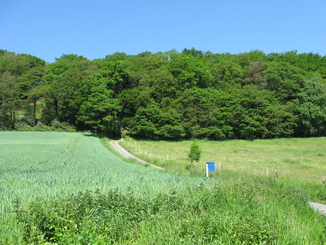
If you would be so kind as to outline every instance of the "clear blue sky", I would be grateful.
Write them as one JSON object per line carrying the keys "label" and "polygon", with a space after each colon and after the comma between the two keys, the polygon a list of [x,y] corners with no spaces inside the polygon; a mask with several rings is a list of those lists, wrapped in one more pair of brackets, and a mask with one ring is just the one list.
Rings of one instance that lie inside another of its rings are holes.
{"label": "clear blue sky", "polygon": [[311,52],[326,56],[326,0],[320,0],[150,0],[12,0],[3,0],[0,4],[0,48],[17,53],[25,53],[37,56],[48,62],[52,62],[63,54],[74,54],[81,55],[89,59],[103,58],[107,55],[117,52],[124,52],[128,54],[137,54],[144,51],[158,52],[174,49],[180,52],[185,48],[194,48],[215,53],[230,53],[235,54],[259,49],[266,53],[296,50],[300,53]]}

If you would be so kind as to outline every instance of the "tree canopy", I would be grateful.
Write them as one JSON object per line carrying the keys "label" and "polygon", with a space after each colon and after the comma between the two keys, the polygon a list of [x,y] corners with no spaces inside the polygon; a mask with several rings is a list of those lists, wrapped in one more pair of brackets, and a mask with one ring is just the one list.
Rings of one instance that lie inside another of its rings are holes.
{"label": "tree canopy", "polygon": [[107,55],[102,59],[89,60],[85,57],[74,54],[64,54],[53,63],[49,64],[37,57],[27,54],[17,54],[0,49],[0,129],[5,130],[39,129],[43,127],[58,127],[58,123],[81,131],[86,130],[118,138],[122,131],[126,131],[133,137],[158,140],[178,140],[196,138],[204,138],[213,140],[230,139],[254,139],[261,138],[326,136],[326,57],[312,53],[298,53],[294,51],[267,54],[258,50],[237,54],[204,52],[200,50],[186,48],[180,53],[175,50],[155,53],[148,51],[135,55],[129,55],[123,52]]}

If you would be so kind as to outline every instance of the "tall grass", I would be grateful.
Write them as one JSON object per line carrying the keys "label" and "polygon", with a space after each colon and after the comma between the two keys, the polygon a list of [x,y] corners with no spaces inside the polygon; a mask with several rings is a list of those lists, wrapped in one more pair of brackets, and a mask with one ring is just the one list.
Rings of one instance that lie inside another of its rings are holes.
{"label": "tall grass", "polygon": [[277,181],[271,177],[247,175],[226,171],[220,177],[222,181],[219,186],[211,186],[203,185],[195,187],[187,184],[178,188],[169,189],[169,192],[159,192],[151,196],[134,196],[132,190],[123,194],[118,190],[112,190],[106,193],[96,192],[85,192],[70,196],[59,197],[50,201],[37,200],[33,202],[27,210],[17,208],[18,220],[22,223],[27,224],[24,228],[24,241],[31,244],[39,243],[80,244],[324,244],[326,240],[325,231],[326,219],[312,210],[308,205],[306,192],[298,187],[288,186],[285,182]]}

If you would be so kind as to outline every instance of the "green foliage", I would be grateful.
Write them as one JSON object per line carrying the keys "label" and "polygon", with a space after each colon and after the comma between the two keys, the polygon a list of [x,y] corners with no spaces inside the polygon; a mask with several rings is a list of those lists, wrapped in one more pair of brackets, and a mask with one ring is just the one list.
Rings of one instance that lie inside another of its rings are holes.
{"label": "green foliage", "polygon": [[268,66],[264,72],[265,74],[264,78],[266,79],[268,89],[276,92],[276,97],[283,103],[294,100],[300,91],[303,86],[304,81],[304,77],[307,73],[302,69],[285,62],[270,62]]}
{"label": "green foliage", "polygon": [[182,53],[189,56],[198,57],[203,57],[203,52],[199,50],[197,50],[193,47],[192,49],[186,49],[188,48],[183,49]]}
{"label": "green foliage", "polygon": [[298,94],[296,102],[300,119],[300,127],[299,125],[300,134],[298,135],[311,136],[321,136],[326,134],[326,128],[325,124],[326,120],[326,86],[319,77],[314,77],[305,81],[305,85],[301,92]]}
{"label": "green foliage", "polygon": [[188,155],[189,158],[191,163],[198,163],[200,161],[202,150],[201,150],[197,141],[198,140],[194,140],[190,147],[190,149]]}
{"label": "green foliage", "polygon": [[[34,200],[26,210],[17,203],[16,212],[19,222],[24,225],[24,239],[28,244],[36,243],[83,244],[87,243],[98,244],[146,244],[150,243],[161,244],[226,244],[230,243],[235,244],[315,244],[323,243],[326,239],[323,226],[323,217],[316,215],[306,203],[306,199],[301,189],[277,183],[273,178],[251,177],[232,173],[233,177],[225,175],[221,185],[217,188],[200,186],[176,190],[171,188],[170,193],[158,193],[151,198],[141,197],[136,197],[131,189],[127,194],[114,190],[104,193],[99,191],[93,192],[80,192],[79,194],[57,198],[48,202],[42,199]],[[308,224],[314,223],[313,228]]]}
{"label": "green foliage", "polygon": [[27,54],[17,54],[16,58],[22,58],[26,60],[27,60],[28,63],[30,68],[39,67],[44,67],[45,65],[45,61],[35,56]]}
{"label": "green foliage", "polygon": [[134,121],[134,125],[130,131],[130,135],[140,138],[154,139],[161,139],[159,138],[168,139],[176,139],[184,137],[184,130],[180,123],[180,116],[177,112],[172,110],[165,112],[155,105],[151,105],[146,108],[139,108],[135,117]]}
{"label": "green foliage", "polygon": [[215,81],[214,87],[221,89],[222,89],[229,84],[240,83],[242,83],[244,77],[243,72],[243,71],[240,65],[236,63],[231,60],[224,60],[220,62],[212,69],[213,78],[216,82]]}
{"label": "green foliage", "polygon": [[[168,67],[175,80],[175,88],[177,92],[195,87],[203,88],[207,87],[210,83],[211,77],[210,72],[206,69],[201,61],[194,57],[188,56],[180,57],[173,59],[169,62]],[[178,96],[178,93],[175,95]]]}
{"label": "green foliage", "polygon": [[161,103],[164,99],[165,98],[173,98],[175,95],[176,91],[174,78],[169,70],[164,66],[160,67],[160,68],[152,70],[143,76],[139,81],[139,87],[143,89],[140,90],[146,90],[150,92],[149,97],[155,101],[157,103]]}
{"label": "green foliage", "polygon": [[262,88],[266,88],[267,84],[267,82],[265,78],[264,77],[264,73],[265,67],[264,63],[260,61],[256,61],[251,63],[249,69],[247,76],[244,81],[246,83],[251,83],[256,85],[257,87]]}
{"label": "green foliage", "polygon": [[1,128],[6,129],[15,129],[16,111],[19,107],[19,96],[17,88],[17,84],[15,81],[15,76],[11,75],[9,72],[5,71],[0,77],[0,95],[1,101],[0,106],[0,112]]}
{"label": "green foliage", "polygon": [[222,110],[223,102],[229,98],[227,94],[221,91],[216,90],[209,88],[205,89],[193,88],[194,89],[185,90],[179,100],[177,104],[180,108],[179,109],[182,113],[182,121],[186,130],[188,137],[197,137],[215,139],[221,139],[225,138],[224,130],[225,128],[225,121],[223,121]]}
{"label": "green foliage", "polygon": [[117,99],[114,98],[114,91],[107,88],[110,86],[111,82],[106,76],[106,75],[101,72],[99,73],[95,73],[87,78],[86,83],[79,89],[80,93],[86,97],[81,99],[80,107],[77,116],[77,120],[93,131],[100,133],[106,133],[106,134],[114,137],[120,134],[119,121],[117,115],[120,109]]}
{"label": "green foliage", "polygon": [[25,225],[25,233],[24,237],[27,243],[36,243],[43,242],[73,244],[85,244],[89,243],[96,244],[108,244],[117,242],[130,240],[136,231],[136,225],[147,216],[149,210],[148,205],[144,200],[136,199],[132,192],[124,194],[115,189],[111,189],[108,193],[103,194],[98,191],[94,193],[86,192],[81,192],[75,195],[63,196],[62,198],[47,202],[41,199],[37,199],[30,204],[30,208],[25,212],[20,206],[16,207],[16,212],[18,220]]}
{"label": "green foliage", "polygon": [[74,132],[77,130],[72,126],[70,125],[66,122],[60,122],[56,119],[51,122],[51,129],[52,131],[63,132]]}
{"label": "green foliage", "polygon": [[132,135],[141,138],[178,140],[182,139],[203,138],[215,140],[226,139],[252,139],[261,138],[326,136],[322,94],[326,71],[325,57],[318,54],[308,53],[299,54],[295,51],[266,54],[259,50],[236,54],[215,54],[198,50],[184,48],[181,53],[175,50],[153,53],[146,51],[136,55],[129,55],[119,52],[100,59],[90,60],[75,54],[64,54],[53,63],[47,64],[40,58],[26,54],[17,54],[0,49],[0,130],[20,129],[23,123],[35,128],[40,122],[50,127],[53,120],[70,125],[80,131],[88,130],[114,137],[120,137],[121,129],[129,128]]}
{"label": "green foliage", "polygon": [[43,113],[44,118],[43,120],[48,124],[55,119],[68,122],[69,124],[76,125],[77,121],[76,119],[79,108],[82,95],[78,93],[83,81],[89,76],[98,70],[98,68],[85,58],[81,56],[73,55],[64,55],[53,63],[48,65],[46,68],[46,74],[44,77],[46,94],[44,96],[46,107]]}

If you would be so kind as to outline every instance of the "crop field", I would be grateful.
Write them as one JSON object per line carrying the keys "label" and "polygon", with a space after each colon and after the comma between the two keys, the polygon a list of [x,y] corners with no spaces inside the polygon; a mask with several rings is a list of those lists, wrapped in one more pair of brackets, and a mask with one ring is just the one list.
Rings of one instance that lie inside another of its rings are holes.
{"label": "crop field", "polygon": [[[199,169],[195,175],[180,171],[180,175],[172,174],[168,167],[176,164],[189,171],[186,155],[191,142],[152,142],[127,140],[122,144],[126,144],[140,156],[156,159],[154,163],[163,163],[166,170],[154,170],[143,165],[127,162],[107,149],[108,139],[101,139],[90,134],[47,132],[0,132],[0,244],[187,244],[323,244],[326,240],[325,232],[326,218],[315,212],[308,204],[309,193],[306,189],[285,180],[275,181],[275,178],[266,176],[252,176],[247,173],[242,173],[225,170],[222,177],[218,172],[210,178],[204,178],[203,161],[219,161],[213,156],[225,154],[225,161],[229,156],[229,164],[233,153],[236,157],[241,149],[247,154],[248,148],[238,144],[242,143],[235,140],[233,148],[231,142],[211,142],[199,141],[200,147],[204,149],[202,161],[195,169]],[[252,148],[254,152],[269,150],[270,146],[259,144]],[[319,183],[316,189],[321,197],[325,197],[325,189]],[[247,159],[247,166],[259,156]],[[323,164],[321,160],[313,166],[322,168]],[[162,158],[171,158],[160,162],[157,157],[160,153]],[[317,159],[322,154],[322,150],[314,153]],[[172,159],[179,157],[177,161]]]}
{"label": "crop field", "polygon": [[[209,180],[194,178],[189,179],[163,174],[140,165],[128,163],[105,148],[101,143],[99,138],[95,136],[76,133],[46,132],[0,132],[0,224],[2,220],[1,218],[6,217],[11,214],[14,208],[14,203],[18,198],[23,205],[28,203],[37,198],[43,198],[50,200],[60,195],[67,195],[71,193],[87,190],[93,191],[98,190],[105,191],[116,188],[122,191],[127,191],[131,187],[136,195],[151,195],[158,192],[163,192],[171,187],[176,187],[185,183],[198,184],[204,181],[208,182]],[[0,236],[7,232],[5,229],[0,229]]]}
{"label": "crop field", "polygon": [[[181,181],[180,177],[167,175],[148,169],[143,166],[128,163],[123,160],[106,149],[100,142],[99,138],[88,135],[76,133],[21,132],[0,132],[0,194],[0,215],[10,211],[11,204],[17,198],[27,201],[35,199],[37,197],[51,197],[61,194],[76,192],[86,190],[106,190],[114,188],[125,190],[132,188],[142,194],[149,194],[164,190],[170,187],[178,185]],[[204,179],[191,179],[192,183],[198,183]],[[183,178],[182,181],[191,181]]]}

